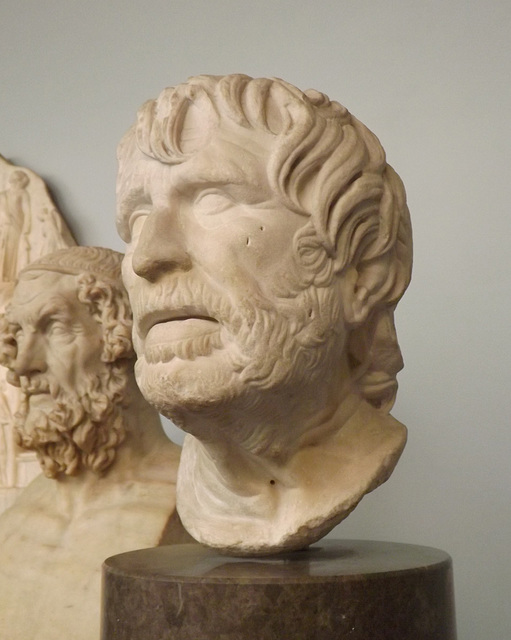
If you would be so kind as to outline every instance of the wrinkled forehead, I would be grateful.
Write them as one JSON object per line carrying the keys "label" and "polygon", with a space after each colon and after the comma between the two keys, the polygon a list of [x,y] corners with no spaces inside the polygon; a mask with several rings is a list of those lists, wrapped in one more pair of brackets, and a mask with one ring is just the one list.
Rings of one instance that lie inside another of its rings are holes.
{"label": "wrinkled forehead", "polygon": [[117,182],[117,228],[122,238],[128,237],[127,222],[133,206],[159,196],[163,198],[173,189],[183,193],[188,187],[234,185],[256,188],[265,182],[273,146],[273,137],[269,133],[241,127],[234,124],[201,119],[199,112],[189,109],[180,131],[179,145],[180,153],[169,153],[167,158],[159,146],[164,143],[163,138],[152,138],[150,151],[141,144],[136,127],[131,128],[121,142],[118,149],[119,167]]}
{"label": "wrinkled forehead", "polygon": [[239,137],[251,132],[257,136],[269,134],[274,141],[290,127],[292,121],[304,123],[308,118],[308,110],[303,108],[301,92],[286,83],[272,79],[254,79],[238,74],[227,76],[196,76],[181,84],[164,89],[157,98],[144,103],[137,113],[137,121],[119,146],[118,157],[122,168],[123,160],[130,155],[134,145],[147,155],[167,164],[179,164],[205,146],[219,130],[225,135],[231,133]]}
{"label": "wrinkled forehead", "polygon": [[37,315],[43,307],[49,303],[56,305],[60,305],[63,309],[67,307],[71,301],[77,300],[77,291],[76,276],[72,275],[40,270],[34,270],[23,273],[16,284],[10,303],[7,308],[6,315],[9,322],[15,323],[28,314]]}
{"label": "wrinkled forehead", "polygon": [[162,108],[159,99],[146,102],[137,113],[137,121],[127,132],[118,146],[117,154],[119,165],[119,173],[122,177],[125,166],[131,164],[133,159],[141,153],[147,157],[169,165],[179,165],[188,160],[210,144],[212,140],[220,138],[227,140],[246,140],[249,145],[251,141],[267,139],[273,142],[274,136],[249,126],[241,126],[225,113],[217,110],[207,95],[200,95],[193,100],[167,101]]}
{"label": "wrinkled forehead", "polygon": [[168,164],[181,163],[207,144],[213,134],[219,127],[221,121],[230,120],[222,116],[222,111],[215,107],[210,96],[198,87],[192,87],[186,84],[165,89],[156,100],[149,100],[137,111],[137,121],[132,130],[137,145],[145,154]]}

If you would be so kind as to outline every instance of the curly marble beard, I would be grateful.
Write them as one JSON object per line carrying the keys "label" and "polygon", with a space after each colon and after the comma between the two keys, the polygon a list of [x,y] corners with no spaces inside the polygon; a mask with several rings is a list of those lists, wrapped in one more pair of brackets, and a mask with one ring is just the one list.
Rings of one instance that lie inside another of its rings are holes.
{"label": "curly marble beard", "polygon": [[[110,467],[115,459],[117,450],[125,436],[122,412],[128,378],[126,363],[117,364],[105,365],[105,374],[84,376],[82,388],[74,394],[64,391],[55,383],[44,380],[20,380],[23,395],[19,410],[16,414],[14,427],[16,442],[22,448],[35,451],[45,475],[51,479],[61,474],[71,476],[88,469],[100,474]],[[35,392],[50,393],[53,408],[48,411],[30,406],[30,398]]]}
{"label": "curly marble beard", "polygon": [[[345,339],[342,303],[333,287],[304,286],[287,292],[277,292],[273,300],[255,294],[232,305],[228,299],[214,292],[205,284],[189,276],[158,292],[178,308],[198,299],[223,326],[220,334],[207,339],[209,344],[200,344],[201,351],[209,354],[201,365],[202,375],[198,375],[193,367],[193,349],[196,339],[181,347],[174,357],[181,360],[185,369],[173,375],[167,369],[165,362],[148,364],[141,352],[135,367],[137,382],[147,400],[178,426],[199,439],[214,439],[220,435],[207,432],[194,419],[192,429],[186,416],[222,417],[249,412],[256,413],[261,419],[261,429],[246,428],[243,421],[236,420],[235,433],[232,425],[226,426],[227,421],[220,418],[217,429],[225,432],[223,439],[234,440],[250,451],[261,453],[271,447],[275,436],[263,425],[270,422],[275,403],[266,403],[267,397],[286,393],[286,389],[304,387],[312,381],[324,377],[325,372],[335,368]],[[149,300],[135,301],[142,309],[150,304]],[[187,367],[192,367],[188,375],[182,375]]]}

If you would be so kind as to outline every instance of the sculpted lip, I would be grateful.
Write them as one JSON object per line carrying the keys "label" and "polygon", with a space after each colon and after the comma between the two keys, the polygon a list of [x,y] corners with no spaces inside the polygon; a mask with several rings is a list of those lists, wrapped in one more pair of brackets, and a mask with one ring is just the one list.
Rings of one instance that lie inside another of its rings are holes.
{"label": "sculpted lip", "polygon": [[145,333],[144,340],[146,347],[161,344],[168,344],[185,341],[207,335],[218,331],[219,327],[219,322],[210,316],[196,315],[179,315],[172,317],[165,317],[151,323]]}
{"label": "sculpted lip", "polygon": [[218,323],[215,319],[205,316],[185,316],[183,317],[173,318],[169,320],[160,321],[152,325],[148,332],[150,332],[164,326],[180,332],[186,332],[187,329],[193,327],[202,327],[205,329],[209,326],[210,330],[214,330],[218,327]]}
{"label": "sculpted lip", "polygon": [[26,382],[22,380],[20,386],[22,392],[25,396],[30,397],[41,395],[49,395],[50,391],[49,384],[45,381],[26,381]]}
{"label": "sculpted lip", "polygon": [[178,316],[171,319],[164,319],[152,324],[142,340],[142,348],[145,359],[148,363],[166,362],[176,358],[183,360],[194,360],[197,356],[209,356],[212,351],[221,347],[220,330],[219,322],[209,316]]}
{"label": "sculpted lip", "polygon": [[218,321],[214,318],[208,315],[205,310],[189,306],[191,307],[183,307],[173,310],[166,309],[162,310],[157,310],[146,313],[138,320],[138,328],[140,336],[143,338],[148,334],[151,329],[157,325],[168,325],[172,323],[181,323],[189,320],[193,320],[209,322],[218,325]]}

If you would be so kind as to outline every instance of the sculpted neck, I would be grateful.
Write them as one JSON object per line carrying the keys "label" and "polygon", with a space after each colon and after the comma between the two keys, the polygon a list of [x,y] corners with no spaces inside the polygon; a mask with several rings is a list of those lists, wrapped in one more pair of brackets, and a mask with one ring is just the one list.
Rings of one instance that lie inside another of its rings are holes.
{"label": "sculpted neck", "polygon": [[[202,465],[216,475],[224,486],[235,493],[240,490],[244,495],[249,487],[253,486],[255,491],[259,491],[261,486],[283,484],[288,484],[288,474],[292,473],[293,460],[304,450],[321,445],[334,437],[337,433],[356,411],[361,401],[357,394],[352,393],[345,395],[336,403],[327,404],[323,407],[318,407],[317,397],[309,402],[309,410],[301,404],[300,411],[293,411],[288,405],[283,412],[276,403],[273,410],[265,415],[258,411],[256,417],[244,412],[242,424],[235,419],[235,414],[227,415],[222,411],[221,424],[208,424],[207,432],[215,434],[215,429],[226,436],[207,440],[190,436],[185,437],[184,456],[191,446]],[[228,439],[228,429],[236,435]]]}
{"label": "sculpted neck", "polygon": [[126,437],[119,449],[117,459],[119,464],[130,464],[132,460],[145,458],[148,454],[161,448],[175,450],[176,446],[168,439],[163,430],[159,414],[143,397],[132,374],[131,374],[126,395],[130,399],[130,403],[123,413],[126,432]]}
{"label": "sculpted neck", "polygon": [[291,384],[263,390],[247,385],[244,393],[220,406],[214,406],[212,410],[202,407],[195,412],[180,413],[176,423],[186,432],[197,438],[210,457],[229,475],[229,468],[233,461],[242,460],[249,470],[255,461],[255,474],[261,465],[271,467],[285,467],[287,463],[300,449],[327,438],[339,428],[355,409],[360,397],[353,389],[353,384],[345,362],[326,381],[313,376],[303,379],[300,384]]}
{"label": "sculpted neck", "polygon": [[282,459],[254,455],[240,449],[228,451],[216,445],[206,444],[191,436],[185,437],[178,477],[177,492],[177,508],[186,529],[201,543],[223,549],[234,555],[258,555],[305,547],[323,536],[351,512],[362,497],[387,479],[396,463],[406,441],[406,429],[389,415],[381,414],[353,393],[344,399],[334,414],[304,437],[291,454]]}

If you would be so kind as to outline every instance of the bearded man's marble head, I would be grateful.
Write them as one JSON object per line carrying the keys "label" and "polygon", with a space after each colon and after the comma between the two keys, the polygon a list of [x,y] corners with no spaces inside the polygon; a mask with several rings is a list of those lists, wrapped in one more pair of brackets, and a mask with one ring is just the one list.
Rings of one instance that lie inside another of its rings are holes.
{"label": "bearded man's marble head", "polygon": [[[133,309],[137,381],[147,400],[197,440],[185,440],[180,474],[191,484],[191,465],[203,469],[193,474],[229,477],[229,460],[244,460],[244,470],[231,474],[239,479],[260,465],[285,467],[298,450],[321,441],[332,432],[332,416],[351,415],[355,398],[384,415],[392,406],[397,388],[396,375],[403,365],[393,323],[394,308],[409,282],[411,269],[411,229],[403,184],[391,167],[377,138],[342,106],[318,91],[302,91],[281,80],[231,76],[198,76],[165,91],[139,109],[138,120],[119,145],[118,229],[127,246],[123,275]],[[268,481],[274,489],[278,484],[268,470]],[[405,443],[402,433],[396,451]]]}
{"label": "bearded man's marble head", "polygon": [[409,281],[411,261],[410,223],[402,183],[386,161],[384,151],[375,136],[343,107],[317,91],[302,92],[283,81],[234,75],[222,77],[200,76],[165,91],[140,109],[137,122],[119,146],[118,226],[128,248],[124,271],[134,310],[138,378],[145,393],[164,413],[176,416],[184,404],[207,407],[221,399],[231,400],[251,387],[259,390],[285,384],[294,376],[314,377],[339,368],[374,406],[389,409],[396,392],[396,374],[402,364],[393,326],[393,310]]}
{"label": "bearded man's marble head", "polygon": [[113,463],[118,447],[125,435],[121,416],[129,371],[134,362],[131,335],[132,321],[130,307],[120,274],[122,255],[111,250],[93,247],[73,247],[50,254],[32,263],[20,273],[11,301],[2,320],[2,363],[9,368],[8,381],[22,389],[22,400],[15,419],[15,434],[19,447],[36,451],[44,473],[49,477],[56,477],[60,474],[74,475],[84,470],[102,473]]}

